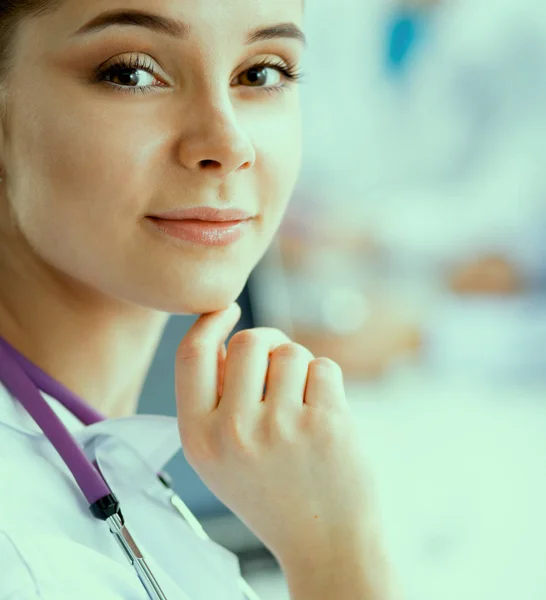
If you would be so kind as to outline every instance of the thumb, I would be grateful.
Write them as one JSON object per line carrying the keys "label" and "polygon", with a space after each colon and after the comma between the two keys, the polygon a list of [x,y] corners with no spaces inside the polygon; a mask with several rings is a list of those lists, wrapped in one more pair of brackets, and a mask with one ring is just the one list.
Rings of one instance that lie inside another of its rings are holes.
{"label": "thumb", "polygon": [[201,315],[185,335],[177,350],[175,361],[175,385],[178,416],[179,420],[204,417],[216,408],[218,400],[219,378],[221,366],[222,347],[241,315],[241,310],[238,304],[234,303],[224,310]]}

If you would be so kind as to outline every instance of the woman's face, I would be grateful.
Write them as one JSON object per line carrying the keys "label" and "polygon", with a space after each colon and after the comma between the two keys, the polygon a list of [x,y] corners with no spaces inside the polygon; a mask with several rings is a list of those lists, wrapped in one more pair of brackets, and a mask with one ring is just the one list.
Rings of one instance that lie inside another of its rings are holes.
{"label": "woman's face", "polygon": [[[60,279],[120,300],[172,313],[203,313],[223,308],[237,298],[255,264],[262,257],[280,224],[300,168],[300,123],[298,93],[287,72],[297,71],[304,45],[297,33],[302,21],[302,0],[103,0],[66,0],[55,13],[21,22],[17,37],[15,63],[8,79],[1,156],[4,178],[0,220],[2,244],[17,245]],[[245,227],[244,236],[227,246],[207,246],[165,236],[149,225],[148,215],[197,206],[242,209],[255,216]],[[131,10],[185,23],[176,31],[159,25],[159,19],[140,17],[77,34],[80,29],[103,14]]]}

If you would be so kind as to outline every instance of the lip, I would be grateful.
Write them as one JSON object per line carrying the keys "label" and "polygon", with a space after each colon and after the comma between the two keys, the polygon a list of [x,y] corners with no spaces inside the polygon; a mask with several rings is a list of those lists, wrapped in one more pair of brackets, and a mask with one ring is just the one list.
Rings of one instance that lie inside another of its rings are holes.
{"label": "lip", "polygon": [[191,208],[177,209],[167,212],[150,215],[148,217],[164,220],[172,220],[176,221],[191,220],[207,221],[216,223],[223,222],[245,221],[255,216],[243,210],[236,208],[223,209],[209,206],[200,206]]}
{"label": "lip", "polygon": [[240,239],[248,228],[250,219],[225,221],[216,221],[193,219],[169,219],[153,217],[147,217],[146,219],[159,233],[167,236],[201,245],[210,246],[226,246]]}

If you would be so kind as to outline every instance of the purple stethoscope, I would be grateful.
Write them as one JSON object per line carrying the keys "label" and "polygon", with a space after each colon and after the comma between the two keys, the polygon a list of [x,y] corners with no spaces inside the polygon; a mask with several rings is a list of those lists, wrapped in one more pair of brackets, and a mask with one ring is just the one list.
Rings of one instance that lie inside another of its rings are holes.
{"label": "purple stethoscope", "polygon": [[[105,420],[106,418],[61,384],[53,379],[0,337],[0,380],[13,397],[17,398],[29,414],[40,427],[73,475],[77,483],[88,502],[90,510],[94,517],[107,523],[111,532],[136,572],[142,584],[151,600],[168,600],[134,540],[127,529],[118,500],[104,480],[96,463],[91,463],[75,440],[40,393],[41,390],[59,402],[86,426]],[[157,477],[172,493],[170,502],[202,539],[210,539],[197,520],[182,501],[171,489],[169,475],[162,471]],[[250,600],[260,600],[256,594],[241,576],[239,583],[242,590]]]}

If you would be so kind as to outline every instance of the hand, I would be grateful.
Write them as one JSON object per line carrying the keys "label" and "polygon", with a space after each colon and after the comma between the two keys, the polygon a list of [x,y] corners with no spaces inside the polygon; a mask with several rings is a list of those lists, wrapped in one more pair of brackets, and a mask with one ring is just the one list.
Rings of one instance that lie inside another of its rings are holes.
{"label": "hand", "polygon": [[336,363],[326,358],[316,358],[304,347],[293,343],[283,332],[268,328],[257,328],[238,332],[232,337],[226,350],[225,341],[240,317],[240,307],[233,305],[226,310],[202,315],[185,336],[176,354],[176,384],[178,417],[181,440],[185,457],[211,491],[244,522],[282,563],[292,561],[303,553],[335,552],[335,544],[347,539],[363,519],[369,487],[364,471],[356,431],[345,395],[342,372]]}

